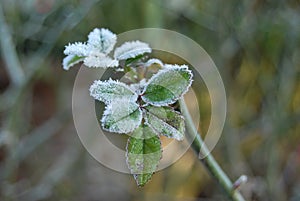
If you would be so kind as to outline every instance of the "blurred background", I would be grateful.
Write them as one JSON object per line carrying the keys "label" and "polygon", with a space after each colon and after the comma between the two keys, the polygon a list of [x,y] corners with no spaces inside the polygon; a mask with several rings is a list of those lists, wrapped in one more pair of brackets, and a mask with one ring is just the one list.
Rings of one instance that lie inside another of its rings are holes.
{"label": "blurred background", "polygon": [[[0,75],[0,200],[19,200],[26,201],[47,200],[63,201],[166,200],[186,201],[205,200],[228,200],[223,191],[199,161],[191,149],[180,160],[170,167],[158,172],[153,176],[152,181],[142,188],[138,188],[130,175],[122,174],[106,168],[92,158],[82,146],[74,128],[71,109],[73,84],[78,70],[78,65],[67,72],[61,68],[64,47],[68,42],[85,41],[89,32],[96,27],[105,27],[117,33],[139,28],[152,27],[170,29],[186,35],[200,44],[210,55],[218,67],[226,88],[228,105],[227,118],[223,134],[213,154],[232,180],[236,179],[242,174],[248,175],[249,181],[240,189],[247,200],[300,200],[300,0],[263,0],[245,1],[231,0],[227,1],[181,0],[171,0],[167,1],[151,0],[110,1],[104,0],[0,0],[0,40],[1,44]],[[199,107],[201,111],[201,130],[204,134],[210,122],[210,100],[206,92],[199,95]]]}

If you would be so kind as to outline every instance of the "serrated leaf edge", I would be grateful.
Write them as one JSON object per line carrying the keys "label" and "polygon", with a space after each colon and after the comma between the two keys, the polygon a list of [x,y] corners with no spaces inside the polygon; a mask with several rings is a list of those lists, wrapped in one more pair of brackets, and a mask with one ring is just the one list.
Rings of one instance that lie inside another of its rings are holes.
{"label": "serrated leaf edge", "polygon": [[[66,70],[68,70],[75,65],[81,62],[83,62],[83,61],[85,57],[81,56],[83,57],[80,57],[76,55],[68,55],[63,59],[62,66],[63,64],[63,69]],[[77,61],[73,62],[70,63],[71,60],[75,58],[73,57],[77,57],[75,56],[79,57]]]}
{"label": "serrated leaf edge", "polygon": [[[166,124],[167,124],[167,123],[163,121],[159,118],[153,114],[149,112],[145,109],[141,110],[143,111],[143,117],[145,121],[145,124],[149,126],[157,135],[162,135],[166,137],[171,139],[175,139],[179,141],[182,141],[184,139],[185,127],[184,125],[183,135],[182,138],[178,138],[164,135],[158,132],[149,122],[147,117],[145,113],[147,112],[149,113],[160,121]],[[174,110],[172,111],[174,112],[180,116],[180,117],[184,122],[185,124],[185,119],[183,115],[179,112]],[[177,129],[172,126],[168,124],[171,127],[178,132],[180,132]],[[172,107],[166,106],[164,107],[170,107],[168,108],[173,109]]]}
{"label": "serrated leaf edge", "polygon": [[190,78],[188,86],[187,86],[185,91],[183,91],[181,95],[179,97],[172,99],[172,101],[171,102],[167,102],[155,103],[151,102],[146,99],[145,99],[143,95],[141,97],[143,101],[151,105],[158,106],[167,106],[174,103],[181,98],[187,93],[193,82],[193,74],[191,70],[189,69],[187,65],[180,65],[182,66],[176,65],[166,64],[163,69],[159,70],[156,74],[151,77],[146,84],[141,94],[144,94],[147,89],[147,87],[156,77],[160,76],[160,74],[164,73],[170,70],[184,69],[185,70],[189,73],[191,77]]}
{"label": "serrated leaf edge", "polygon": [[[128,147],[130,139],[130,136],[127,140],[126,147],[126,151],[125,155],[126,159],[126,163],[128,167],[128,168],[133,176],[136,182],[139,187],[143,187],[146,183],[150,182],[152,179],[153,173],[154,175],[156,171],[151,172],[152,175],[151,176],[149,180],[147,180],[147,182],[143,185],[141,185],[138,183],[137,174],[135,174],[133,173],[131,168],[129,167],[128,156]],[[161,141],[159,137],[159,135],[157,135],[155,136],[159,138],[159,139],[160,144],[161,156],[159,160],[160,161],[161,161],[163,153],[163,149]],[[155,169],[157,170],[157,169],[159,165],[159,164],[158,162]],[[154,133],[158,133],[154,131],[152,127],[150,127],[153,131]],[[147,173],[145,174],[149,174],[151,173]]]}
{"label": "serrated leaf edge", "polygon": [[99,99],[92,95],[93,88],[96,88],[98,83],[101,83],[106,85],[110,83],[113,83],[118,84],[127,89],[133,93],[132,97],[130,101],[135,102],[136,102],[136,101],[138,97],[137,93],[129,86],[124,83],[119,81],[120,80],[114,80],[110,78],[107,80],[103,80],[105,81],[99,80],[94,80],[94,81],[91,85],[89,89],[90,95],[91,96],[96,100],[98,100],[102,102],[103,102],[108,105],[109,103],[110,105],[111,101],[108,101],[103,98]]}
{"label": "serrated leaf edge", "polygon": [[[109,132],[121,134],[125,134],[133,132],[134,130],[140,126],[143,118],[143,114],[141,109],[140,108],[139,106],[137,109],[137,111],[138,109],[140,113],[138,121],[139,123],[129,131],[125,132],[117,131],[110,129],[105,128],[104,124],[105,120],[105,118],[106,118],[108,114],[112,114],[108,112],[111,108],[111,104],[107,104],[109,105],[106,105],[105,109],[102,115],[102,117],[100,121],[101,121],[101,125],[102,129]],[[134,102],[131,102],[137,105],[137,106],[139,105]],[[136,111],[135,109],[134,112]]]}

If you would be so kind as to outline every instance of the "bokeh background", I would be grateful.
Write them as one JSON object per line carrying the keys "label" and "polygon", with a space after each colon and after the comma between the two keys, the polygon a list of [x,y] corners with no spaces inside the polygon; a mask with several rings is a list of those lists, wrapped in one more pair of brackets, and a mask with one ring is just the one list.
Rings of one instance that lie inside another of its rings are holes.
{"label": "bokeh background", "polygon": [[[97,201],[132,200],[136,201],[169,200],[183,201],[206,200],[227,200],[226,195],[199,161],[191,149],[180,160],[170,167],[155,174],[151,182],[142,188],[138,188],[130,175],[122,174],[106,168],[92,158],[82,146],[74,128],[71,111],[72,89],[78,66],[67,72],[61,68],[64,47],[68,42],[85,41],[88,33],[95,27],[106,27],[117,33],[139,28],[152,27],[169,29],[182,33],[199,43],[210,55],[218,67],[226,88],[228,105],[227,118],[223,134],[213,154],[232,180],[243,174],[249,175],[249,182],[240,188],[247,200],[287,200],[296,201],[300,199],[300,0],[261,0],[247,1],[231,0],[227,1],[181,0],[160,1],[156,0],[113,0],[0,0],[0,40],[1,44],[0,77],[0,200],[44,201]],[[210,120],[210,101],[208,95],[200,93],[198,102],[201,113],[200,129],[204,134]]]}

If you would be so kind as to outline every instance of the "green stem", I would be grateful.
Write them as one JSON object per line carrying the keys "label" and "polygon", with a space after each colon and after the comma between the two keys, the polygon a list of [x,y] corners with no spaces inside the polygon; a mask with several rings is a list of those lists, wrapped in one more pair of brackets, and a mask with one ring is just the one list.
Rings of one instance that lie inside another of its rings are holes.
{"label": "green stem", "polygon": [[221,186],[225,191],[229,198],[234,201],[243,201],[245,200],[241,194],[237,190],[233,188],[233,184],[229,178],[216,161],[204,143],[204,142],[194,125],[194,124],[187,107],[183,98],[179,100],[179,101],[182,114],[184,115],[187,129],[187,136],[188,138],[193,140],[192,145],[192,147],[197,154],[205,156],[207,156],[203,158],[199,158],[200,161],[206,166],[208,170],[214,178],[218,181]]}

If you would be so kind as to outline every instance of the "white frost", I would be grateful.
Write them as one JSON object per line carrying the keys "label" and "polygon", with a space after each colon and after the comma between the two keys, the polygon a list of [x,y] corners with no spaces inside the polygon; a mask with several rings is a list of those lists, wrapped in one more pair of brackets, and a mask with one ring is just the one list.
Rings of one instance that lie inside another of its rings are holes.
{"label": "white frost", "polygon": [[166,69],[180,69],[189,70],[190,71],[187,65],[183,64],[184,65],[172,64],[165,64],[163,67]]}
{"label": "white frost", "polygon": [[89,46],[87,44],[80,42],[76,42],[72,44],[67,44],[69,45],[65,46],[64,54],[67,55],[71,55],[84,56],[88,56],[89,52]]}
{"label": "white frost", "polygon": [[[111,52],[115,44],[117,39],[116,35],[107,29],[100,29],[96,28],[91,32],[89,34],[87,43],[77,42],[72,44],[68,44],[65,48],[64,53],[70,57],[65,58],[63,62],[63,69],[69,69],[73,65],[81,61],[84,61],[84,64],[89,67],[100,67],[104,68],[111,67],[117,67],[119,64],[118,60],[113,59],[106,54]],[[71,65],[68,65],[72,58],[71,56],[85,57],[84,59],[81,59],[75,62]]]}
{"label": "white frost", "polygon": [[72,62],[72,60],[77,56],[73,55],[70,55],[66,56],[63,60],[63,64],[62,62],[63,66],[64,71],[65,70],[69,70],[69,68],[78,63],[84,60],[82,59],[84,58],[78,59]]}
{"label": "white frost", "polygon": [[109,30],[104,28],[98,29],[99,28],[95,28],[92,32],[89,33],[88,38],[88,45],[95,48],[99,51],[104,54],[107,54],[112,51],[113,48],[116,43],[117,37],[116,35]]}
{"label": "white frost", "polygon": [[107,106],[103,114],[103,116],[101,120],[102,124],[102,128],[110,132],[121,133],[129,133],[133,131],[141,124],[142,118],[142,112],[138,105],[132,101],[124,100],[118,99],[120,100],[115,100],[108,105]]}
{"label": "white frost", "polygon": [[[82,42],[76,42],[65,46],[64,54],[68,56],[63,62],[63,69],[69,69],[73,65],[79,62],[84,60],[84,64],[89,67],[100,67],[104,68],[111,67],[119,67],[119,60],[122,60],[135,57],[142,54],[151,52],[151,49],[148,44],[138,41],[125,42],[124,44],[119,47],[115,49],[114,55],[114,59],[107,55],[113,50],[117,40],[117,36],[109,30],[104,28],[96,28],[88,34],[88,41],[84,43]],[[71,60],[71,56],[86,57],[83,59],[77,60],[72,64]]]}
{"label": "white frost", "polygon": [[126,101],[136,102],[138,95],[125,84],[121,82],[115,81],[111,79],[104,81],[99,80],[95,80],[93,84],[90,87],[90,95],[95,99],[103,102],[107,104],[109,104],[113,101],[120,99]]}
{"label": "white frost", "polygon": [[153,58],[155,59],[150,59],[145,63],[145,67],[148,67],[154,64],[157,64],[163,67],[164,65],[162,61],[158,59],[157,59]]}
{"label": "white frost", "polygon": [[139,55],[141,55],[145,53],[151,53],[151,49],[147,43],[145,43],[138,41],[133,41],[129,42],[126,42],[119,47],[115,49],[114,56],[114,58],[120,60],[124,60],[129,58],[133,58]]}
{"label": "white frost", "polygon": [[119,64],[118,60],[111,59],[111,58],[103,54],[99,53],[98,55],[91,55],[85,58],[84,60],[84,64],[88,67],[93,67],[97,68],[100,67],[104,68],[111,67],[117,67]]}

